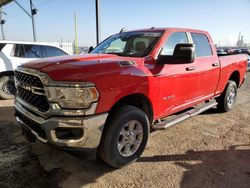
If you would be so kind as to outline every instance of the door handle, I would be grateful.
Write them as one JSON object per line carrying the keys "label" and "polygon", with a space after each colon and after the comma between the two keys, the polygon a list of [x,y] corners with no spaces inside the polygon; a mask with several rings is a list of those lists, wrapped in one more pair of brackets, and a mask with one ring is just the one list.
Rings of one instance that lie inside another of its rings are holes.
{"label": "door handle", "polygon": [[213,63],[212,66],[214,67],[219,66],[219,63]]}
{"label": "door handle", "polygon": [[191,71],[195,70],[195,67],[188,67],[187,66],[186,71]]}

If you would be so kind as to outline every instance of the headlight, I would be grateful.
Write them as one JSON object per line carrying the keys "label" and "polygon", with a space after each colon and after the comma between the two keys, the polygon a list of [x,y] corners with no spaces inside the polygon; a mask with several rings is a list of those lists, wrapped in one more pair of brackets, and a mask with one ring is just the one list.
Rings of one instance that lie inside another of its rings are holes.
{"label": "headlight", "polygon": [[99,94],[96,88],[94,87],[80,88],[82,87],[47,87],[48,91],[48,98],[50,102],[54,102],[58,103],[61,108],[78,109],[85,108],[89,107],[91,103],[97,101],[99,96]]}

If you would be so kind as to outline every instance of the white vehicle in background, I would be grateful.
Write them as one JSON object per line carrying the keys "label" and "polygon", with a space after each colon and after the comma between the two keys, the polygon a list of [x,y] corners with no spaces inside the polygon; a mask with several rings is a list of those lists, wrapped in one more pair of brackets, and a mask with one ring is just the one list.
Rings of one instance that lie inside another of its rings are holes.
{"label": "white vehicle in background", "polygon": [[29,61],[38,59],[42,58],[67,55],[69,54],[62,49],[56,46],[47,43],[31,42],[4,41],[0,41],[0,98],[3,99],[10,99],[14,97],[15,89],[14,80],[13,75],[14,77],[14,70],[20,65]]}
{"label": "white vehicle in background", "polygon": [[250,73],[250,55],[248,55],[247,64],[247,71],[249,71]]}

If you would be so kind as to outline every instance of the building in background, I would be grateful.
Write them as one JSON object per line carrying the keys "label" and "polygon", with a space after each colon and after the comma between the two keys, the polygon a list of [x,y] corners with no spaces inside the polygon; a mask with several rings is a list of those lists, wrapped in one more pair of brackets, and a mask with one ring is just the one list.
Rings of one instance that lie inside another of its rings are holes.
{"label": "building in background", "polygon": [[61,42],[48,42],[46,43],[51,44],[57,46],[61,48],[65,51],[70,54],[74,54],[74,46],[72,42],[65,42],[59,41]]}
{"label": "building in background", "polygon": [[240,31],[238,38],[238,40],[236,44],[237,47],[244,47],[244,38],[242,34],[241,33]]}

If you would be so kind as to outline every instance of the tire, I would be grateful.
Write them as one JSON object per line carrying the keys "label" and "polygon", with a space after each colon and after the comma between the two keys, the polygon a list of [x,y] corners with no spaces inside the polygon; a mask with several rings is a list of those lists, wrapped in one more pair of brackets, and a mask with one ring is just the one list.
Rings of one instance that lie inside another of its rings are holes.
{"label": "tire", "polygon": [[14,97],[15,91],[14,76],[2,76],[0,79],[0,98],[3,99],[13,99]]}
{"label": "tire", "polygon": [[110,121],[108,121],[99,147],[98,152],[101,158],[107,163],[113,167],[120,168],[130,163],[136,161],[140,157],[144,150],[146,146],[148,140],[149,132],[149,127],[150,127],[148,118],[146,114],[142,110],[138,108],[133,106],[128,105],[120,108]]}
{"label": "tire", "polygon": [[230,80],[229,80],[227,84],[226,88],[222,94],[217,100],[218,103],[217,108],[220,112],[226,112],[230,111],[233,107],[234,103],[236,102],[237,92],[237,86],[235,82]]}

